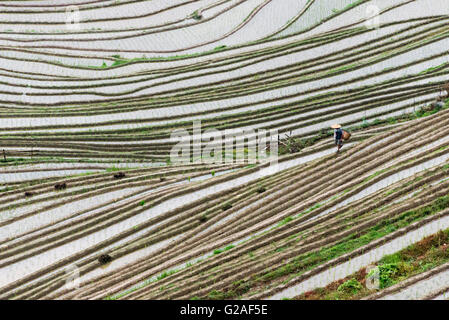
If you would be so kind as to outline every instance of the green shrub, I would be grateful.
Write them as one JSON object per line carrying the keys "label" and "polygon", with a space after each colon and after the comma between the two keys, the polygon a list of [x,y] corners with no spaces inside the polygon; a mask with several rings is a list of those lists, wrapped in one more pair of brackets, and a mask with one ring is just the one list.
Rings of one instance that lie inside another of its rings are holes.
{"label": "green shrub", "polygon": [[198,11],[197,9],[192,15],[192,18],[196,20],[201,20],[202,16]]}
{"label": "green shrub", "polygon": [[381,261],[384,265],[385,264],[399,263],[401,261],[402,257],[400,253],[398,252],[393,254],[385,256],[381,259]]}
{"label": "green shrub", "polygon": [[399,273],[399,269],[398,264],[394,263],[387,263],[389,264],[384,264],[379,266],[379,270],[380,274],[379,273],[380,288],[382,289],[390,286],[394,284],[395,283],[395,279],[398,275]]}
{"label": "green shrub", "polygon": [[357,293],[357,292],[363,288],[362,284],[357,281],[357,280],[353,278],[349,280],[340,285],[337,290],[340,292],[348,293],[353,294]]}

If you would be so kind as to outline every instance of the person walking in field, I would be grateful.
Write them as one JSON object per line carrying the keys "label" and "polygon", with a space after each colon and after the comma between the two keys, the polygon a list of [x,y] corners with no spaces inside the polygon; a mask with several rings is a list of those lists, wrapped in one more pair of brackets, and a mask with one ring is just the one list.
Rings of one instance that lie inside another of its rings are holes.
{"label": "person walking in field", "polygon": [[445,92],[442,97],[442,101],[444,99],[448,99],[449,97],[449,83],[446,83],[442,88]]}
{"label": "person walking in field", "polygon": [[335,124],[330,127],[333,129],[334,129],[334,135],[335,143],[337,147],[337,153],[338,153],[343,145],[343,130],[341,129],[341,125],[337,124]]}
{"label": "person walking in field", "polygon": [[439,96],[436,101],[436,103],[435,103],[431,106],[438,108],[443,108],[445,104],[444,103],[444,97],[440,96]]}

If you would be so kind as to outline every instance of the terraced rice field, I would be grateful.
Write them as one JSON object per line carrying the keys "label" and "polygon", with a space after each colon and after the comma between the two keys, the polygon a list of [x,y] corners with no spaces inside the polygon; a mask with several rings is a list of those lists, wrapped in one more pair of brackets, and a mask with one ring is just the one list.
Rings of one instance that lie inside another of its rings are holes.
{"label": "terraced rice field", "polygon": [[[449,7],[447,0],[119,0],[39,1],[4,1],[0,2],[0,299],[446,299],[449,294],[449,99],[444,89],[449,80]],[[244,140],[235,140],[235,153],[219,162],[196,161],[195,149],[211,156],[211,146],[234,145],[234,138],[225,133],[249,132],[255,138],[257,129],[275,132],[254,163],[249,160],[250,151]],[[182,132],[194,146],[185,163],[173,161],[173,151],[180,142],[172,137],[175,132]],[[337,155],[330,126],[338,122],[353,135]],[[284,146],[290,142],[299,147],[292,151]],[[439,106],[432,103],[442,96]],[[238,149],[245,151],[239,160]]]}

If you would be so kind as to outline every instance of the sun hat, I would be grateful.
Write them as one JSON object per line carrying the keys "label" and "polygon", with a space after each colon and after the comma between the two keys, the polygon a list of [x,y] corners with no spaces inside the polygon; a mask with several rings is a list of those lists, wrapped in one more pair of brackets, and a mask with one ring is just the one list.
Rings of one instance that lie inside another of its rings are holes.
{"label": "sun hat", "polygon": [[331,128],[336,129],[342,128],[341,127],[341,125],[337,124],[335,124],[331,126]]}

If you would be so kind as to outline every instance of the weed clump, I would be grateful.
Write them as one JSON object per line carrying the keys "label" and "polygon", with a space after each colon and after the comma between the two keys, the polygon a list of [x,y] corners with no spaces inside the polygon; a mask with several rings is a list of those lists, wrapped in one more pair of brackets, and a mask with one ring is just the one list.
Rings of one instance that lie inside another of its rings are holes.
{"label": "weed clump", "polygon": [[355,294],[356,293],[363,288],[362,284],[355,279],[354,278],[345,282],[338,287],[337,291],[345,293]]}
{"label": "weed clump", "polygon": [[197,10],[193,12],[192,17],[194,20],[198,20],[197,21],[202,19],[202,14]]}
{"label": "weed clump", "polygon": [[126,175],[122,172],[118,172],[120,173],[114,174],[114,178],[116,179],[120,179],[125,177]]}
{"label": "weed clump", "polygon": [[418,118],[419,118],[431,115],[436,113],[440,111],[443,107],[442,105],[438,104],[430,104],[430,105],[422,107],[415,113]]}
{"label": "weed clump", "polygon": [[232,208],[232,204],[228,202],[226,203],[222,206],[222,210],[225,211],[231,208]]}
{"label": "weed clump", "polygon": [[58,183],[53,187],[57,190],[61,190],[66,189],[67,185],[66,182],[62,182],[64,183]]}
{"label": "weed clump", "polygon": [[259,186],[261,187],[258,187],[256,191],[258,192],[256,193],[260,193],[258,194],[265,192],[266,190],[267,189],[263,186]]}
{"label": "weed clump", "polygon": [[380,278],[379,277],[380,283],[380,288],[382,289],[390,286],[394,284],[395,283],[394,278],[396,278],[398,273],[399,273],[399,268],[397,264],[396,263],[393,263],[389,264],[384,264],[379,266]]}
{"label": "weed clump", "polygon": [[208,218],[207,218],[206,214],[204,214],[198,218],[198,220],[201,224],[202,223],[206,222]]}
{"label": "weed clump", "polygon": [[27,191],[24,193],[25,197],[31,197],[35,194],[33,192]]}
{"label": "weed clump", "polygon": [[100,264],[104,265],[112,261],[112,257],[110,255],[106,254],[102,254],[98,259],[98,260]]}

